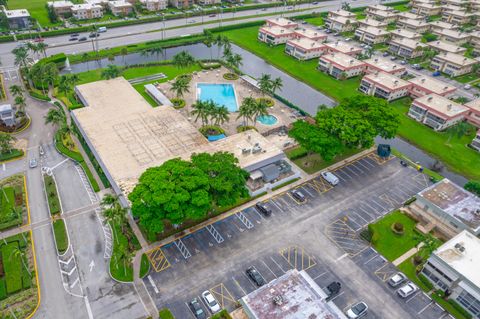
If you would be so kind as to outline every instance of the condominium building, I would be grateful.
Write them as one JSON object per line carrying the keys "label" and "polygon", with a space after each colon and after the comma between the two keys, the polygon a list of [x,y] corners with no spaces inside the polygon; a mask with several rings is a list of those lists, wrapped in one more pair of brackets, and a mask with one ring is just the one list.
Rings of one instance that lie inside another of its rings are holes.
{"label": "condominium building", "polygon": [[70,1],[53,1],[51,2],[47,2],[47,5],[51,8],[52,8],[56,15],[64,17],[67,17],[71,15],[71,8],[73,7],[73,3]]}
{"label": "condominium building", "polygon": [[437,5],[436,3],[420,3],[420,2],[412,5],[411,13],[412,11],[412,13],[424,16],[435,16],[440,14],[442,10],[442,7]]}
{"label": "condominium building", "polygon": [[414,32],[404,29],[395,29],[390,32],[392,37],[392,39],[400,39],[404,38],[414,40],[419,40],[423,37],[422,36],[420,33]]}
{"label": "condominium building", "polygon": [[398,18],[396,13],[390,11],[386,11],[378,10],[376,11],[368,11],[367,13],[367,17],[372,18],[377,20],[386,22],[387,23],[391,23],[396,21],[397,19]]}
{"label": "condominium building", "polygon": [[171,6],[180,9],[185,8],[183,9],[189,8],[194,5],[194,0],[169,0],[170,7]]}
{"label": "condominium building", "polygon": [[72,11],[72,15],[75,19],[82,20],[88,19],[99,18],[103,17],[103,7],[99,5],[84,3],[86,4],[77,4],[73,5],[71,9]]}
{"label": "condominium building", "polygon": [[461,11],[465,10],[463,8],[459,6],[453,5],[449,4],[451,5],[442,5],[442,13],[449,11]]}
{"label": "condominium building", "polygon": [[436,55],[431,61],[430,66],[434,69],[447,74],[454,77],[458,76],[472,72],[474,65],[479,63],[477,60],[471,59],[458,54],[446,52],[441,54]]}
{"label": "condominium building", "polygon": [[277,45],[286,43],[287,41],[295,38],[295,34],[294,30],[281,27],[277,26],[264,26],[259,29],[258,38],[259,40],[268,44]]}
{"label": "condominium building", "polygon": [[470,5],[471,1],[469,0],[441,0],[442,7],[443,6],[450,5],[459,7],[468,8]]}
{"label": "condominium building", "polygon": [[375,4],[377,5],[369,5],[365,10],[366,13],[372,12],[383,11],[392,12],[393,10],[393,8],[391,7],[379,4]]}
{"label": "condominium building", "polygon": [[396,14],[399,20],[405,19],[416,20],[425,21],[425,17],[420,15],[409,12],[401,12]]}
{"label": "condominium building", "polygon": [[476,134],[476,135],[470,144],[471,147],[477,151],[479,151],[480,153],[480,129],[479,129]]}
{"label": "condominium building", "polygon": [[411,84],[391,74],[383,72],[374,72],[376,73],[371,73],[364,76],[360,84],[359,91],[365,94],[385,99],[388,101],[390,101],[404,97],[408,95]]}
{"label": "condominium building", "polygon": [[365,68],[365,64],[363,62],[356,59],[351,56],[341,53],[332,53],[320,56],[318,68],[322,71],[338,79],[346,79],[352,77],[357,76],[363,73]]}
{"label": "condominium building", "polygon": [[391,74],[397,76],[401,76],[407,70],[404,66],[397,64],[389,59],[381,57],[377,57],[369,59],[363,61],[366,66],[365,72],[368,74],[373,73],[383,72]]}
{"label": "condominium building", "polygon": [[430,29],[433,33],[433,31],[446,29],[451,30],[455,30],[459,28],[459,26],[451,23],[444,22],[440,20],[432,22],[429,22],[430,27],[431,27]]}
{"label": "condominium building", "polygon": [[397,27],[404,29],[408,31],[420,33],[424,33],[430,29],[430,25],[426,22],[422,20],[404,19],[400,19],[402,20],[397,21]]}
{"label": "condominium building", "polygon": [[459,11],[452,11],[448,10],[442,12],[442,21],[458,25],[466,24],[472,22],[476,16],[476,14],[467,12],[463,10]]}
{"label": "condominium building", "polygon": [[140,0],[140,2],[144,8],[148,11],[153,12],[157,11],[164,10],[167,8],[168,2],[167,0]]}
{"label": "condominium building", "polygon": [[379,21],[371,18],[366,18],[362,20],[358,20],[358,26],[361,27],[373,27],[377,28],[386,29],[388,25],[388,23],[383,21]]}
{"label": "condominium building", "polygon": [[3,11],[7,19],[8,23],[10,29],[27,29],[31,27],[31,18],[29,13],[27,9],[8,10],[3,7]]}
{"label": "condominium building", "polygon": [[323,42],[327,40],[328,35],[319,31],[308,28],[299,28],[294,30],[294,31],[296,38],[306,38],[311,40]]}
{"label": "condominium building", "polygon": [[363,49],[349,42],[337,41],[335,42],[329,43],[325,43],[326,48],[327,46],[328,53],[337,53],[335,52],[346,54],[352,56],[356,56],[362,53]]}
{"label": "condominium building", "polygon": [[292,21],[288,19],[282,17],[278,17],[276,18],[271,18],[266,20],[266,25],[269,26],[275,26],[287,29],[294,29],[298,27],[298,23]]}
{"label": "condominium building", "polygon": [[434,94],[429,94],[416,99],[412,103],[409,110],[408,115],[414,119],[438,131],[444,130],[453,125],[463,120],[468,112],[468,108],[460,104],[454,102],[445,97]]}
{"label": "condominium building", "polygon": [[319,57],[327,51],[326,47],[323,43],[313,40],[306,38],[297,38],[299,39],[288,40],[285,47],[285,52],[290,55],[300,60],[307,60]]}
{"label": "condominium building", "polygon": [[325,18],[325,24],[326,28],[333,30],[337,32],[346,32],[351,31],[355,29],[357,25],[357,21],[354,19],[344,17],[340,16],[331,16],[333,17],[329,17]]}
{"label": "condominium building", "polygon": [[401,57],[410,59],[413,58],[418,57],[423,55],[424,49],[426,45],[417,40],[414,40],[406,38],[401,38],[395,39],[390,40],[389,45],[389,52],[390,52]]}
{"label": "condominium building", "polygon": [[361,42],[367,43],[368,44],[372,44],[383,43],[387,42],[390,37],[390,33],[384,29],[373,27],[368,26],[366,27],[360,27],[355,30],[355,37]]}
{"label": "condominium building", "polygon": [[473,46],[474,48],[474,52],[478,54],[480,54],[480,31],[475,31],[471,33],[470,34],[470,42]]}
{"label": "condominium building", "polygon": [[199,0],[196,2],[200,5],[204,6],[217,4],[221,4],[221,0]]}
{"label": "condominium building", "polygon": [[457,88],[455,86],[451,86],[442,81],[437,80],[429,76],[421,75],[409,80],[408,80],[412,85],[410,92],[411,98],[416,98],[424,96],[433,93],[445,97],[449,98],[455,93]]}
{"label": "condominium building", "polygon": [[480,273],[478,269],[480,262],[480,239],[465,230],[445,243],[434,251],[425,263],[421,272],[434,286],[437,289],[444,291],[449,299],[454,301],[470,313],[472,318],[479,318],[480,314]]}
{"label": "condominium building", "polygon": [[431,41],[433,42],[428,42],[427,44],[430,48],[439,53],[445,53],[447,52],[459,54],[463,55],[464,53],[467,49],[463,47],[450,43],[441,41]]}
{"label": "condominium building", "polygon": [[355,19],[356,18],[356,14],[342,9],[339,9],[335,10],[329,11],[327,16],[330,17],[336,17],[338,16],[347,18],[351,19]]}
{"label": "condominium building", "polygon": [[470,110],[466,116],[467,121],[476,126],[476,127],[480,127],[480,99],[476,99],[474,100],[469,102],[464,105]]}
{"label": "condominium building", "polygon": [[471,38],[470,34],[461,31],[455,30],[445,29],[441,29],[443,30],[432,30],[434,34],[438,35],[438,40],[440,40],[452,43],[459,46],[468,42],[469,42],[470,38]]}
{"label": "condominium building", "polygon": [[133,12],[133,5],[130,3],[122,0],[118,0],[116,1],[110,1],[108,4],[109,8],[113,15],[118,16],[126,16]]}

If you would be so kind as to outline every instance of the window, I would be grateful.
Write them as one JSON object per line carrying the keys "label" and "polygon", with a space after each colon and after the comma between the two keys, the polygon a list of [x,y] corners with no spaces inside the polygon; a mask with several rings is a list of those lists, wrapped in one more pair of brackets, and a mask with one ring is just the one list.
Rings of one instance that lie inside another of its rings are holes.
{"label": "window", "polygon": [[464,308],[473,314],[473,315],[478,316],[480,315],[480,301],[474,298],[472,295],[465,291],[463,291],[460,294],[456,299]]}

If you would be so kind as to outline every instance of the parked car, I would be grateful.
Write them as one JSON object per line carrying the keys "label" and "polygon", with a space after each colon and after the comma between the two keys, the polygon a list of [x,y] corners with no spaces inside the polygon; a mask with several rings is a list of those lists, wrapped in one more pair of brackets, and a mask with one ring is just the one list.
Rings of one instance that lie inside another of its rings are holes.
{"label": "parked car", "polygon": [[418,64],[413,64],[412,67],[413,68],[416,70],[420,70],[424,68],[422,67]]}
{"label": "parked car", "polygon": [[89,34],[89,38],[94,38],[100,36],[98,35],[100,34],[96,33],[93,32]]}
{"label": "parked car", "polygon": [[202,298],[203,298],[206,304],[212,313],[216,313],[216,312],[220,311],[220,306],[212,294],[208,291],[204,291],[202,294]]}
{"label": "parked car", "polygon": [[210,14],[209,17],[216,17],[216,14]]}
{"label": "parked car", "polygon": [[357,319],[362,317],[367,314],[368,309],[368,305],[364,302],[359,302],[351,306],[346,312],[347,317],[351,319]]}
{"label": "parked car", "polygon": [[34,39],[34,42],[44,42],[44,38],[38,37]]}
{"label": "parked car", "polygon": [[465,90],[470,90],[471,89],[471,85],[470,84],[466,84],[464,87]]}
{"label": "parked car", "polygon": [[43,156],[45,153],[43,148],[40,144],[39,148],[39,152],[40,156]]}
{"label": "parked car", "polygon": [[402,65],[406,65],[407,63],[407,61],[403,60],[399,63]]}
{"label": "parked car", "polygon": [[292,196],[296,199],[301,202],[304,202],[306,199],[305,195],[300,191],[297,189],[295,189],[291,191]]}
{"label": "parked car", "polygon": [[388,283],[391,287],[396,287],[398,286],[406,280],[406,276],[403,273],[399,272],[393,275],[393,276],[389,278]]}
{"label": "parked car", "polygon": [[341,287],[341,283],[339,282],[332,282],[326,287],[327,291],[327,296],[326,301],[328,301],[332,299],[340,293]]}
{"label": "parked car", "polygon": [[70,34],[70,37],[79,37],[79,34],[77,33],[72,33],[74,34]]}
{"label": "parked car", "polygon": [[206,319],[207,317],[206,313],[205,312],[200,305],[199,300],[198,302],[197,298],[194,298],[189,304],[191,310],[197,319]]}
{"label": "parked car", "polygon": [[397,57],[395,56],[393,56],[389,59],[393,61],[397,59]]}
{"label": "parked car", "polygon": [[390,55],[390,53],[388,52],[384,52],[383,55],[383,57],[386,57]]}
{"label": "parked car", "polygon": [[409,282],[397,290],[398,295],[403,298],[406,298],[410,296],[416,292],[419,288],[414,284],[411,282]]}
{"label": "parked car", "polygon": [[265,285],[266,282],[259,272],[257,271],[255,267],[251,266],[252,267],[247,268],[246,272],[247,274],[258,287]]}
{"label": "parked car", "polygon": [[257,202],[255,206],[256,210],[266,216],[270,216],[272,212],[270,208],[263,203],[261,202]]}
{"label": "parked car", "polygon": [[81,37],[77,40],[80,42],[82,42],[87,41],[87,37]]}
{"label": "parked car", "polygon": [[347,42],[351,41],[351,38],[346,38],[345,41]]}
{"label": "parked car", "polygon": [[339,182],[339,181],[338,177],[333,174],[333,173],[326,171],[322,172],[321,171],[321,176],[330,184],[333,186],[336,186]]}
{"label": "parked car", "polygon": [[104,27],[99,27],[97,31],[98,32],[100,33],[107,32],[107,27],[103,26]]}
{"label": "parked car", "polygon": [[78,37],[71,37],[70,36],[69,41],[77,41],[78,39]]}
{"label": "parked car", "polygon": [[436,71],[431,74],[433,75],[431,76],[436,77],[441,75],[441,72],[437,71]]}
{"label": "parked car", "polygon": [[31,158],[33,159],[30,159],[29,163],[29,167],[32,168],[34,168],[38,166],[38,163],[36,158]]}

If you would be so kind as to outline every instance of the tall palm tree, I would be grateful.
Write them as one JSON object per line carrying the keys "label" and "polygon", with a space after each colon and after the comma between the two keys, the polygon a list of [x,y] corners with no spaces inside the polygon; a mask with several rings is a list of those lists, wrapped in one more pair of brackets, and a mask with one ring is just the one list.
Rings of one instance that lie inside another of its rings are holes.
{"label": "tall palm tree", "polygon": [[48,46],[47,44],[43,42],[39,42],[37,45],[37,50],[43,54],[44,58],[46,58],[47,57],[46,50]]}
{"label": "tall palm tree", "polygon": [[283,86],[283,82],[281,78],[279,76],[271,81],[271,91],[273,96],[277,90],[281,90],[281,89]]}
{"label": "tall palm tree", "polygon": [[134,256],[134,253],[130,251],[127,245],[121,245],[118,250],[116,255],[115,256],[115,257],[118,269],[118,263],[121,259],[123,261],[124,271],[125,276],[126,276],[127,264],[131,264],[132,261]]}
{"label": "tall palm tree", "polygon": [[120,76],[121,75],[121,71],[120,70],[116,65],[110,64],[106,67],[108,68],[103,69],[101,73],[101,77],[108,80],[108,79],[112,79]]}
{"label": "tall palm tree", "polygon": [[260,90],[261,91],[263,95],[265,95],[271,92],[272,88],[272,82],[271,75],[269,74],[262,74],[260,78],[258,79],[258,83]]}
{"label": "tall palm tree", "polygon": [[210,61],[214,60],[213,59],[212,47],[215,42],[215,39],[213,35],[210,31],[206,31],[206,37],[204,41],[202,42],[209,48],[210,54]]}
{"label": "tall palm tree", "polygon": [[247,97],[245,98],[244,98],[241,105],[240,106],[238,114],[237,119],[242,117],[244,120],[245,126],[248,126],[249,122],[249,120],[253,120],[254,111],[256,106],[256,100],[252,97]]}
{"label": "tall palm tree", "polygon": [[20,112],[25,113],[26,101],[24,97],[22,96],[16,96],[14,100],[14,103],[18,108]]}
{"label": "tall palm tree", "polygon": [[28,58],[29,60],[28,50],[24,47],[18,47],[14,49],[13,48],[12,52],[15,58],[14,63],[15,65],[29,69],[28,68]]}
{"label": "tall palm tree", "polygon": [[197,100],[192,106],[192,110],[191,114],[195,116],[195,122],[197,122],[199,118],[200,118],[202,122],[202,126],[206,125],[208,122],[208,117],[210,112],[209,107],[209,103],[210,102],[206,101]]}
{"label": "tall palm tree", "polygon": [[125,57],[128,53],[128,49],[125,47],[123,47],[120,52],[121,56],[122,54],[123,64],[126,65],[126,62]]}
{"label": "tall palm tree", "polygon": [[257,119],[260,116],[264,116],[268,115],[268,106],[265,100],[258,100],[260,101],[255,101],[255,104],[253,105],[252,116],[254,124],[255,127],[257,122],[256,118]]}
{"label": "tall palm tree", "polygon": [[118,202],[118,196],[116,195],[109,194],[105,194],[102,199],[100,205],[101,203],[102,208],[110,208],[116,205],[116,204],[120,204]]}
{"label": "tall palm tree", "polygon": [[226,107],[224,106],[219,106],[221,107],[217,107],[213,115],[214,124],[217,126],[223,125],[224,123],[229,121],[230,117],[230,113]]}
{"label": "tall palm tree", "polygon": [[214,39],[213,44],[217,46],[217,57],[219,60],[221,51],[223,44],[223,36],[220,34],[218,34]]}
{"label": "tall palm tree", "polygon": [[221,44],[224,49],[231,49],[231,44],[229,38],[227,36],[223,36],[221,39]]}
{"label": "tall palm tree", "polygon": [[37,54],[39,51],[39,49],[36,43],[32,42],[27,42],[26,47],[29,51],[31,51],[34,56],[37,56]]}
{"label": "tall palm tree", "polygon": [[243,57],[239,54],[230,54],[226,59],[227,63],[231,66],[238,69],[243,63],[242,62]]}
{"label": "tall palm tree", "polygon": [[172,61],[173,65],[174,65],[179,68],[186,68],[193,65],[195,63],[195,59],[189,52],[185,51],[182,51],[173,56]]}
{"label": "tall palm tree", "polygon": [[45,120],[45,124],[51,124],[55,126],[60,127],[64,125],[65,122],[66,124],[66,119],[65,115],[61,109],[57,108],[51,108],[47,113],[44,118]]}
{"label": "tall palm tree", "polygon": [[159,58],[160,54],[164,53],[164,49],[160,46],[157,46],[153,47],[149,50],[151,55],[155,55],[157,60],[159,60]]}
{"label": "tall palm tree", "polygon": [[73,74],[71,75],[70,75],[69,79],[71,84],[74,86],[78,83],[80,79],[78,75],[79,74]]}
{"label": "tall palm tree", "polygon": [[89,65],[90,64],[86,63],[89,59],[89,57],[88,52],[87,54],[86,52],[82,54],[81,59],[82,62],[87,64],[87,71],[89,71]]}
{"label": "tall palm tree", "polygon": [[11,85],[9,89],[10,89],[11,94],[14,96],[19,96],[23,95],[24,90],[23,89],[21,86],[17,85]]}
{"label": "tall palm tree", "polygon": [[189,88],[190,84],[188,80],[184,77],[177,77],[174,82],[173,82],[171,87],[170,90],[175,93],[177,98],[179,98],[183,97],[184,94],[189,92]]}

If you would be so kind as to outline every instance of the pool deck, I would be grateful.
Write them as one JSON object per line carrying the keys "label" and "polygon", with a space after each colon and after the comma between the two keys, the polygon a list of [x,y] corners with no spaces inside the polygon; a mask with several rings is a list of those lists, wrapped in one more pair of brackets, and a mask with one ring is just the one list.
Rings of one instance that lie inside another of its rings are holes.
{"label": "pool deck", "polygon": [[[194,117],[190,115],[192,110],[191,105],[195,103],[197,95],[197,83],[233,84],[238,104],[240,105],[245,97],[250,97],[258,98],[263,96],[260,92],[242,79],[230,81],[223,78],[223,74],[229,72],[226,68],[222,67],[214,70],[196,72],[192,74],[193,76],[190,86],[189,93],[183,95],[187,106],[179,111],[196,127],[199,128],[203,125],[199,119],[196,123]],[[269,113],[277,118],[278,122],[273,125],[264,125],[258,122],[256,123],[256,127],[259,132],[263,133],[275,128],[283,126],[288,126],[296,120],[293,110],[288,107],[279,101],[275,99],[275,105],[269,109]],[[242,125],[243,119],[238,117],[238,113],[231,113],[229,122],[222,125],[227,135],[231,135],[237,133],[237,127]],[[156,86],[169,98],[174,98],[175,94],[170,90],[173,79],[169,81]],[[253,125],[251,122],[249,125]]]}

